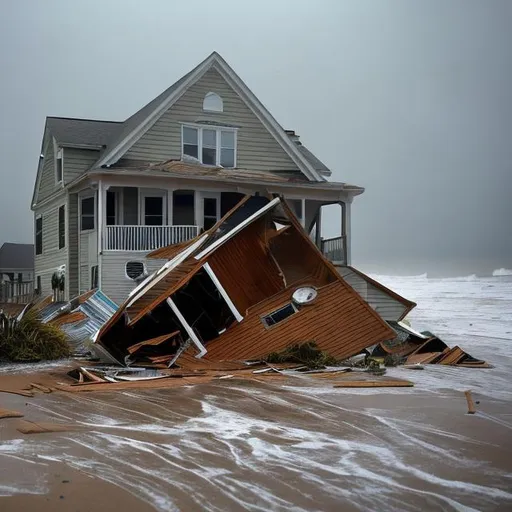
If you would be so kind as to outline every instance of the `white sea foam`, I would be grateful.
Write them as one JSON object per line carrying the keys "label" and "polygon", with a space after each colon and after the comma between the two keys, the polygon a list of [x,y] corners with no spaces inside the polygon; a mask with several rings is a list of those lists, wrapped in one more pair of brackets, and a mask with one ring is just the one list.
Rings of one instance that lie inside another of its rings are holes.
{"label": "white sea foam", "polygon": [[493,271],[492,276],[496,277],[501,276],[512,276],[512,270],[504,268],[500,268]]}

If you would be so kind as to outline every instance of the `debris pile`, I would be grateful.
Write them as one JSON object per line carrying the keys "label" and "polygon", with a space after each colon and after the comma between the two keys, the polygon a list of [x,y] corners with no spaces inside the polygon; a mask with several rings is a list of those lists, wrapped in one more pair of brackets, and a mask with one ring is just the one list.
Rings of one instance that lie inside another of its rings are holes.
{"label": "debris pile", "polygon": [[401,364],[416,368],[433,363],[481,368],[489,365],[468,355],[458,347],[450,348],[432,333],[419,333],[402,321],[415,305],[353,267],[334,267],[315,246],[286,203],[278,197],[257,196],[247,196],[211,228],[190,241],[152,251],[147,257],[169,260],[163,266],[139,284],[119,307],[100,291],[92,291],[65,303],[55,303],[49,298],[36,305],[42,321],[56,324],[66,333],[76,356],[90,354],[108,365],[82,366],[69,373],[79,386],[161,380],[179,377],[231,378],[236,375],[319,373],[337,375],[353,372],[382,377],[386,367]]}

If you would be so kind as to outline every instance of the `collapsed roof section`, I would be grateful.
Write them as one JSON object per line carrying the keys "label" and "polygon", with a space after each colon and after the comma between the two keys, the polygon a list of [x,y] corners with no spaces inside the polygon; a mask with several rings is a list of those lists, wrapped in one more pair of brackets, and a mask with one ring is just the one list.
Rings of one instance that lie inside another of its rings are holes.
{"label": "collapsed roof section", "polygon": [[186,244],[160,249],[148,257],[169,257],[168,262],[138,286],[100,331],[95,341],[120,363],[129,364],[134,361],[178,363],[183,353],[214,360],[244,360],[260,358],[294,344],[313,341],[322,349],[339,360],[348,357],[371,345],[392,338],[394,333],[382,319],[339,274],[330,262],[326,260],[307,235],[287,205],[279,197],[247,196],[212,228]]}

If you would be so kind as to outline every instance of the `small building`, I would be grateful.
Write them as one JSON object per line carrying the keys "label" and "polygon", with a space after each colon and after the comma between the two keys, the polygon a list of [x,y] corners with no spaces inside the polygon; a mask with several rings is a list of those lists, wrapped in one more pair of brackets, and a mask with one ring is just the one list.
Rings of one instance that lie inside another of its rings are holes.
{"label": "small building", "polygon": [[0,248],[0,302],[14,302],[30,300],[34,287],[34,246],[31,244],[22,244],[5,242]]}
{"label": "small building", "polygon": [[[52,278],[57,270],[64,273],[64,297],[69,298],[97,287],[120,304],[138,283],[165,262],[145,258],[149,253],[159,248],[188,241],[214,225],[246,195],[267,195],[284,198],[309,236],[328,258],[338,265],[349,265],[351,257],[350,215],[353,198],[365,191],[361,187],[329,181],[330,169],[308,149],[293,130],[284,130],[268,110],[220,55],[215,52],[149,103],[123,122],[55,117],[46,118],[39,164],[31,207],[34,213],[35,235],[35,275],[43,295],[52,294]],[[338,235],[328,240],[322,237],[322,209],[329,205],[339,205]]]}

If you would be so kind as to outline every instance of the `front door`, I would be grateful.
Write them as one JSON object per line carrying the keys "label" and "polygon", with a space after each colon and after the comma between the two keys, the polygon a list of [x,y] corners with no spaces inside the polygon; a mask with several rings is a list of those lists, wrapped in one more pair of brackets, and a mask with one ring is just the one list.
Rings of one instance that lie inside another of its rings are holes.
{"label": "front door", "polygon": [[153,226],[164,225],[166,222],[166,192],[162,190],[157,190],[141,189],[140,196],[140,206],[141,204],[140,213],[140,224],[143,225]]}
{"label": "front door", "polygon": [[220,193],[214,193],[202,192],[202,202],[203,228],[206,230],[210,229],[220,218]]}

